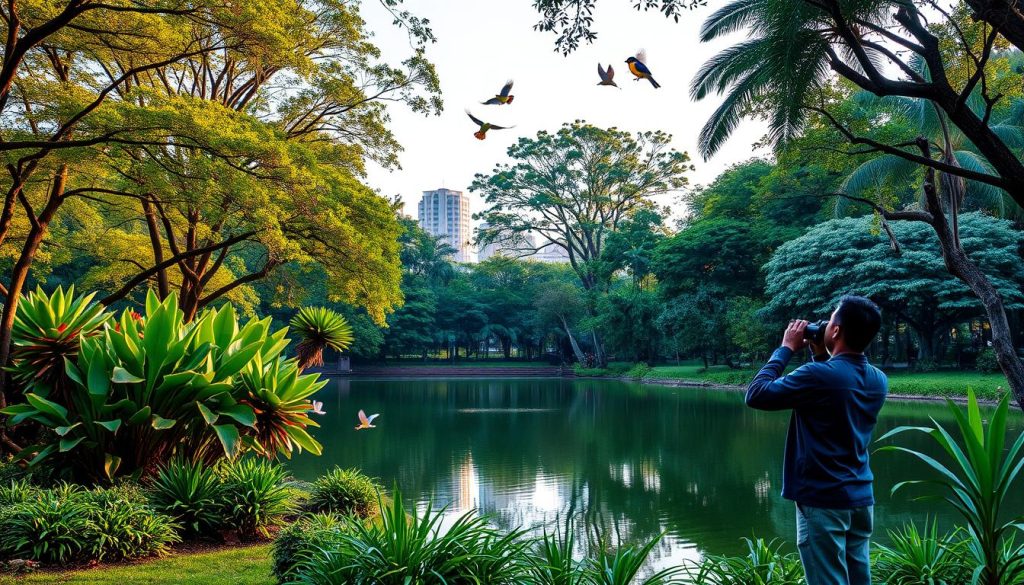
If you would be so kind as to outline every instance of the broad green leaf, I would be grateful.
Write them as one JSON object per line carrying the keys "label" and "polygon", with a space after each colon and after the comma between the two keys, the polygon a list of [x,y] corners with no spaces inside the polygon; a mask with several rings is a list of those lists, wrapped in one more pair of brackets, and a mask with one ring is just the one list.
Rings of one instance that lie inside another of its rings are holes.
{"label": "broad green leaf", "polygon": [[62,439],[59,443],[59,452],[66,452],[71,450],[87,437],[82,436],[74,439]]}
{"label": "broad green leaf", "polygon": [[115,366],[113,369],[113,373],[110,380],[115,383],[140,383],[145,382],[145,379],[132,374],[125,369],[119,366]]}
{"label": "broad green leaf", "polygon": [[229,424],[225,425],[212,425],[223,447],[225,452],[229,458],[233,458],[238,454],[239,440],[239,432],[235,426]]}
{"label": "broad green leaf", "polygon": [[166,419],[154,414],[152,417],[152,425],[155,429],[160,430],[164,430],[172,428],[176,423],[177,421],[173,419]]}

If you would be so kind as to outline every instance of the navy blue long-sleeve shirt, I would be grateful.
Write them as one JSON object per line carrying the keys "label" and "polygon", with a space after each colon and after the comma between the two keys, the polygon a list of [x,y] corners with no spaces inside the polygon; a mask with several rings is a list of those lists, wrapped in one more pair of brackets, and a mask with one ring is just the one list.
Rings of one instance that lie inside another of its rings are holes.
{"label": "navy blue long-sleeve shirt", "polygon": [[872,485],[873,477],[869,464],[869,445],[874,427],[888,391],[888,382],[884,373],[868,363],[866,356],[859,354],[840,354],[829,359],[805,364],[785,376],[781,375],[793,354],[792,350],[780,346],[747,387],[746,404],[752,408],[769,411],[791,409],[792,413],[786,442],[783,478],[783,497],[812,507],[850,509],[874,504]]}

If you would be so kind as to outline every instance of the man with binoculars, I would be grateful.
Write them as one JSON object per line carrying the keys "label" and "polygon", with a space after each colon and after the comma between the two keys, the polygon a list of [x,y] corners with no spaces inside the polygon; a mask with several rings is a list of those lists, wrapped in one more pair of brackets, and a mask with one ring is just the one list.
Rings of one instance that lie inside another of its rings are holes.
{"label": "man with binoculars", "polygon": [[[797,542],[808,585],[870,585],[869,542],[873,524],[873,476],[869,466],[869,442],[888,390],[887,376],[869,363],[863,352],[880,329],[881,317],[878,307],[867,298],[851,295],[842,297],[828,322],[791,321],[778,348],[748,386],[745,404],[759,410],[792,410],[785,451],[783,478],[783,498],[795,501],[797,510]],[[812,350],[813,360],[782,376],[792,354],[806,347]]]}

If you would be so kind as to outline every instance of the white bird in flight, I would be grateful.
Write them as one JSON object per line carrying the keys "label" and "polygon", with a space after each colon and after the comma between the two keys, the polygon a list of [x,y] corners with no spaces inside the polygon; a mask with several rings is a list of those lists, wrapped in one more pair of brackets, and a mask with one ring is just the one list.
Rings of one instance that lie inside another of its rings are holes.
{"label": "white bird in flight", "polygon": [[376,427],[372,423],[375,418],[379,416],[379,414],[374,414],[367,417],[364,411],[360,409],[358,416],[360,423],[359,425],[355,427],[355,430],[367,429]]}

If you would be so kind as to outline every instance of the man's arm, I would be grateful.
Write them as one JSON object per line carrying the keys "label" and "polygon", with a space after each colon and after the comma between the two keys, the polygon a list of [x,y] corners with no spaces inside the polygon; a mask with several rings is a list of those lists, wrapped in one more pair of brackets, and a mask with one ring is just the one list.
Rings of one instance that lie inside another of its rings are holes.
{"label": "man's arm", "polygon": [[813,364],[806,364],[783,377],[782,373],[793,355],[793,350],[783,346],[776,350],[769,361],[761,369],[748,386],[745,401],[749,407],[762,410],[777,410],[790,409],[813,403],[822,397]]}

